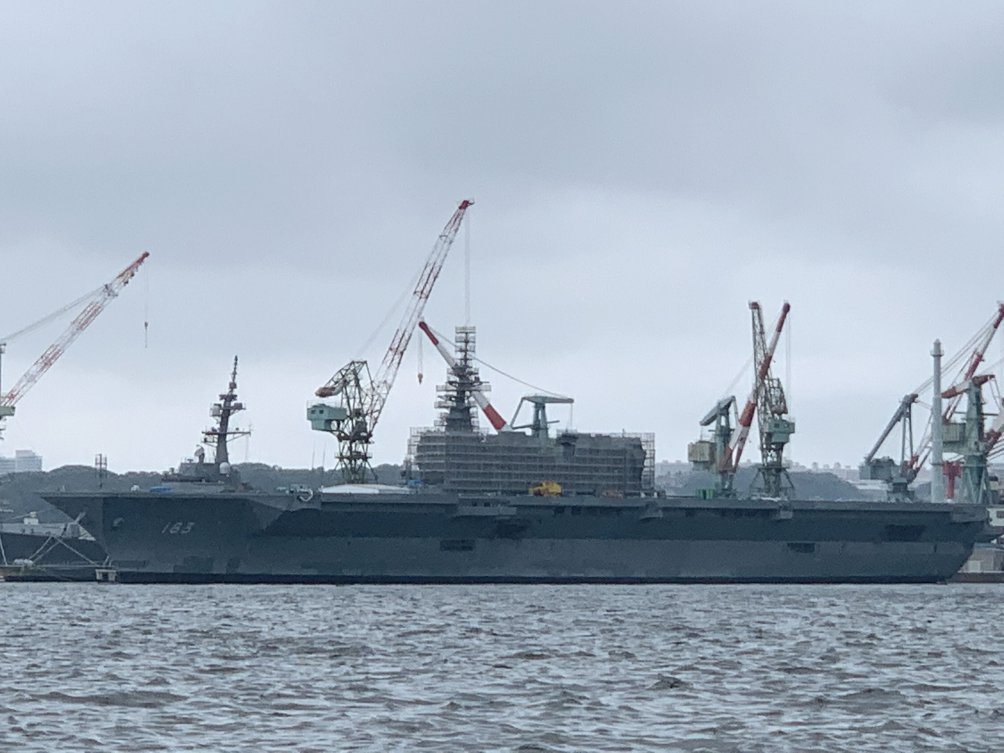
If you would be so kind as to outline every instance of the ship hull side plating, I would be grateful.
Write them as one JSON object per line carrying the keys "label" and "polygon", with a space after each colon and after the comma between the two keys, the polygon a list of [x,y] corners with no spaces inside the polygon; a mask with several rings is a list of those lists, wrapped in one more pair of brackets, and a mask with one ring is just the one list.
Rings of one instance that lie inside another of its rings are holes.
{"label": "ship hull side plating", "polygon": [[985,511],[975,506],[886,503],[653,499],[455,497],[446,495],[336,495],[303,503],[290,496],[261,494],[180,495],[130,494],[52,494],[45,498],[71,515],[86,514],[81,522],[105,547],[123,582],[465,583],[492,582],[703,583],[768,582],[934,582],[947,580],[960,568],[985,530]]}

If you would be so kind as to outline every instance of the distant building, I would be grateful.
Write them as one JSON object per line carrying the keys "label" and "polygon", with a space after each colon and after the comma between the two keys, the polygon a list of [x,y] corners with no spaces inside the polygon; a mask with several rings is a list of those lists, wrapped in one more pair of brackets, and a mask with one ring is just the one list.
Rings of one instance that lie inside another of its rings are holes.
{"label": "distant building", "polygon": [[35,472],[42,471],[42,457],[31,450],[16,450],[13,458],[0,455],[0,474],[27,472]]}

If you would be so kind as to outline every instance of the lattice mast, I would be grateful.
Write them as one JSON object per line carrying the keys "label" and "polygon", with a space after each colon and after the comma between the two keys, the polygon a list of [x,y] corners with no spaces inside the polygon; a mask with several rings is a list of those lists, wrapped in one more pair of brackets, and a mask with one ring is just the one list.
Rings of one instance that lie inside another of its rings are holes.
{"label": "lattice mast", "polygon": [[477,367],[474,362],[476,346],[476,328],[469,326],[457,326],[455,330],[455,342],[456,358],[447,370],[445,382],[436,386],[438,397],[435,406],[442,411],[436,422],[447,434],[474,434],[478,428],[475,394],[479,389],[490,389],[489,385],[481,382]]}
{"label": "lattice mast", "polygon": [[[424,321],[420,321],[418,325],[436,348],[446,363],[452,374],[467,376],[467,381],[471,383],[469,390],[474,400],[496,431],[504,431],[510,429],[509,425],[491,404],[486,394],[487,384],[478,378],[471,379],[469,375],[472,367],[473,352],[472,348],[464,348],[460,350],[462,358],[459,362],[449,351],[443,342],[442,336],[437,333]],[[464,327],[464,331],[470,328],[470,334],[473,335],[473,328]],[[474,341],[468,338],[472,346]],[[459,345],[462,338],[458,338]]]}
{"label": "lattice mast", "polygon": [[344,478],[348,483],[363,483],[372,472],[369,462],[373,435],[415,328],[469,207],[473,204],[473,200],[463,200],[440,234],[420,274],[409,305],[375,374],[371,376],[367,361],[355,360],[338,370],[326,384],[316,390],[315,395],[320,398],[339,397],[339,406],[315,405],[308,408],[308,417],[314,430],[327,431],[335,435],[339,443],[338,461]]}
{"label": "lattice mast", "polygon": [[237,399],[237,375],[238,357],[235,355],[227,391],[219,395],[219,401],[211,405],[211,415],[216,421],[216,425],[204,431],[204,441],[214,447],[214,460],[217,465],[229,464],[228,443],[231,438],[250,435],[250,431],[237,428],[231,428],[230,421],[233,415],[245,409],[245,405]]}

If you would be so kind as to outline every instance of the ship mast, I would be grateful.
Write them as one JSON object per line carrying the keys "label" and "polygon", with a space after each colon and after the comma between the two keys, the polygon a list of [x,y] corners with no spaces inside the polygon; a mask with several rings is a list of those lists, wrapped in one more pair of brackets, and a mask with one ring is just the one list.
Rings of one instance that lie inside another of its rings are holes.
{"label": "ship mast", "polygon": [[227,391],[219,395],[219,401],[211,406],[211,416],[216,419],[216,425],[204,431],[204,442],[214,447],[214,463],[221,468],[225,464],[229,465],[228,442],[231,437],[249,436],[250,431],[230,427],[230,420],[233,414],[245,409],[245,405],[237,400],[237,375],[238,357],[235,355]]}
{"label": "ship mast", "polygon": [[[485,401],[484,393],[490,389],[490,385],[480,379],[477,367],[474,363],[476,343],[476,329],[472,326],[457,326],[455,330],[455,345],[457,356],[447,361],[448,367],[446,382],[436,387],[439,395],[436,405],[442,412],[439,418],[439,422],[446,432],[473,433],[477,426],[475,406],[478,397]],[[427,326],[421,328],[429,335],[430,331]],[[448,355],[444,348],[440,354]]]}
{"label": "ship mast", "polygon": [[[475,327],[467,325],[456,328],[456,346],[460,358],[459,362],[445,347],[442,336],[435,332],[424,320],[420,320],[418,326],[427,336],[447,364],[450,374],[455,377],[456,385],[450,390],[451,400],[448,407],[452,415],[457,415],[460,425],[473,427],[474,421],[469,408],[468,394],[474,399],[496,431],[507,431],[511,429],[508,424],[490,403],[486,394],[490,386],[479,378],[477,367],[473,366]],[[451,426],[451,420],[447,417],[446,424]]]}

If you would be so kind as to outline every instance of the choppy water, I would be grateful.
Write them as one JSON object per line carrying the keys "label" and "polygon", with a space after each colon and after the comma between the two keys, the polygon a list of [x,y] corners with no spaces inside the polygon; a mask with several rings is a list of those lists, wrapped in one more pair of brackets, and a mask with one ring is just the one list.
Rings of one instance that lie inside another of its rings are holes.
{"label": "choppy water", "polygon": [[0,587],[0,751],[412,751],[987,751],[1000,749],[1004,731],[1004,586],[826,587],[781,586],[185,587],[7,584]]}

